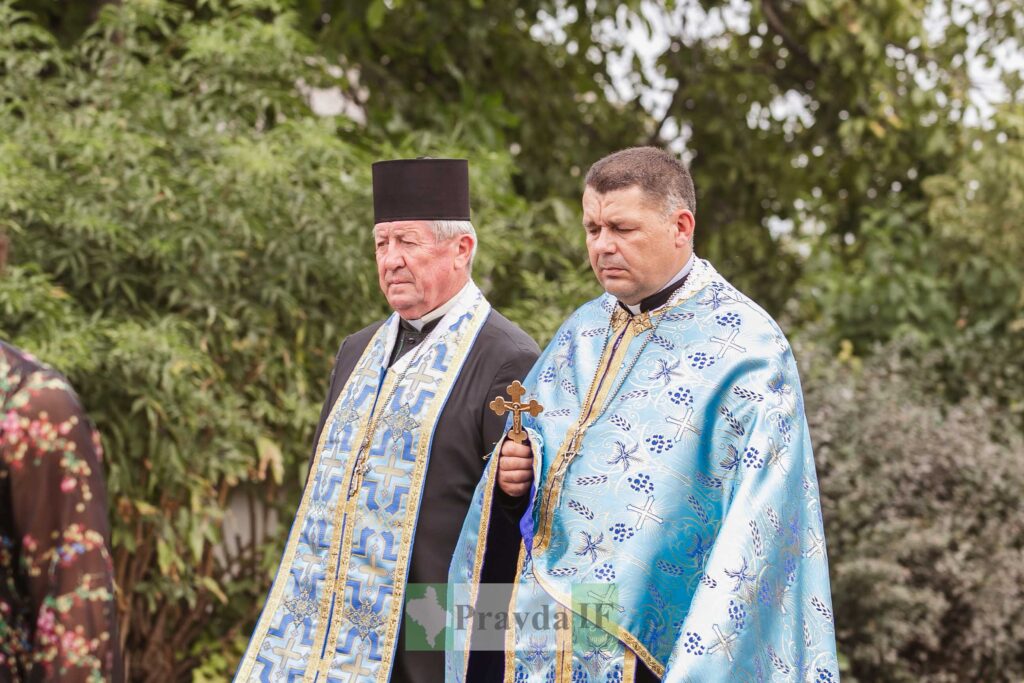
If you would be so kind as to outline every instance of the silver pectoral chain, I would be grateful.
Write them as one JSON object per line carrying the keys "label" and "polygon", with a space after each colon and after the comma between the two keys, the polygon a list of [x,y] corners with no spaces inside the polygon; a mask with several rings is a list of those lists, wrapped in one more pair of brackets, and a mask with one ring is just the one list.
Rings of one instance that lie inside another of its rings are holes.
{"label": "silver pectoral chain", "polygon": [[375,406],[370,415],[365,437],[356,454],[356,462],[350,482],[346,500],[350,499],[356,493],[363,478],[369,470],[369,448],[372,444],[372,440],[379,414],[377,408],[380,408],[381,414],[387,408],[407,374],[417,363],[426,351],[422,350],[429,345],[421,342],[420,347],[416,349],[415,354],[395,382],[385,400]]}

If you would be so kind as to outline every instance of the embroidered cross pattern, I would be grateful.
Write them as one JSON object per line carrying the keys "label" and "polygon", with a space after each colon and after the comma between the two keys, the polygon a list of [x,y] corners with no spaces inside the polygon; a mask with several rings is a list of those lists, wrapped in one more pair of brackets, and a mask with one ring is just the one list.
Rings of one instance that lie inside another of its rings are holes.
{"label": "embroidered cross pattern", "polygon": [[383,623],[383,619],[379,612],[375,611],[369,600],[363,599],[358,607],[348,606],[345,611],[345,615],[363,639],[367,638],[370,632],[375,632]]}
{"label": "embroidered cross pattern", "polygon": [[818,555],[825,556],[825,544],[824,537],[817,534],[814,529],[809,529],[808,534],[810,538],[810,542],[809,547],[805,554],[806,557],[812,558]]}
{"label": "embroidered cross pattern", "polygon": [[[426,385],[434,384],[436,382],[436,378],[419,370],[418,371],[409,375],[408,379],[411,383],[409,390],[411,396],[415,396],[419,389],[421,384]],[[424,364],[426,363],[421,363],[421,369]]]}
{"label": "embroidered cross pattern", "polygon": [[406,432],[410,431],[416,427],[418,423],[412,416],[411,409],[408,403],[402,405],[398,411],[390,414],[384,418],[384,422],[392,431],[392,439],[400,438]]}
{"label": "embroidered cross pattern", "polygon": [[634,334],[639,335],[649,330],[653,329],[654,325],[652,322],[650,312],[644,312],[636,315],[632,315],[620,307],[616,307],[611,319],[611,327],[614,329],[619,329],[628,322],[632,325]]}
{"label": "embroidered cross pattern", "polygon": [[723,652],[731,663],[734,660],[733,651],[734,644],[738,637],[735,632],[726,635],[716,623],[713,627],[715,635],[715,640],[707,649],[707,653],[712,654],[719,652]]}
{"label": "embroidered cross pattern", "polygon": [[769,442],[767,463],[769,466],[776,465],[785,473],[787,470],[784,464],[784,459],[788,452],[788,446],[778,444],[773,438],[769,438]]}
{"label": "embroidered cross pattern", "polygon": [[717,355],[718,359],[724,357],[728,351],[737,351],[741,353],[747,352],[745,348],[735,343],[736,338],[741,331],[737,328],[733,328],[728,338],[712,337],[711,342],[721,347]]}
{"label": "embroidered cross pattern", "polygon": [[380,377],[379,370],[374,369],[367,365],[356,370],[353,374],[354,377],[362,377],[372,381],[379,381]]}
{"label": "embroidered cross pattern", "polygon": [[522,400],[526,392],[520,381],[517,380],[507,387],[507,392],[512,401],[507,400],[501,396],[496,397],[489,405],[490,409],[498,416],[502,416],[509,411],[513,417],[513,425],[508,434],[509,438],[518,443],[523,443],[527,438],[527,433],[522,428],[522,413],[525,412],[536,418],[543,410],[543,406],[534,399],[525,404]]}
{"label": "embroidered cross pattern", "polygon": [[339,670],[352,675],[351,681],[360,680],[361,677],[370,676],[374,673],[372,669],[363,666],[363,653],[357,650],[355,660],[348,664],[341,665]]}
{"label": "embroidered cross pattern", "polygon": [[302,620],[315,614],[317,610],[317,605],[314,598],[312,585],[308,579],[304,579],[300,585],[299,594],[284,601],[285,609],[296,618],[293,624],[297,625],[301,624]]}
{"label": "embroidered cross pattern", "polygon": [[389,459],[386,465],[379,465],[374,468],[374,473],[379,476],[383,477],[381,484],[383,490],[386,492],[390,491],[393,477],[406,477],[406,471],[397,465],[400,452],[396,449],[392,449]]}
{"label": "embroidered cross pattern", "polygon": [[616,598],[617,594],[615,586],[609,585],[606,593],[602,594],[596,591],[588,591],[587,597],[593,599],[597,605],[606,605],[614,607],[620,613],[624,613],[625,609]]}
{"label": "embroidered cross pattern", "polygon": [[296,640],[295,636],[291,636],[286,644],[282,647],[272,647],[271,652],[281,658],[281,671],[288,671],[291,660],[298,660],[301,662],[305,655],[296,651]]}
{"label": "embroidered cross pattern", "polygon": [[359,413],[354,408],[351,400],[347,400],[340,408],[337,418],[342,425],[346,425],[357,420],[359,417]]}
{"label": "embroidered cross pattern", "polygon": [[378,566],[377,559],[375,552],[377,548],[375,544],[368,555],[368,565],[360,565],[355,569],[366,577],[366,581],[365,585],[368,587],[373,587],[377,579],[383,579],[389,575],[389,571],[385,568]]}
{"label": "embroidered cross pattern", "polygon": [[644,506],[642,507],[631,504],[627,506],[627,510],[638,515],[637,521],[635,525],[636,530],[642,529],[647,520],[651,520],[659,524],[663,523],[663,518],[653,513],[652,509],[655,501],[654,496],[648,496],[647,500]]}
{"label": "embroidered cross pattern", "polygon": [[693,424],[691,420],[694,410],[690,406],[682,419],[669,416],[666,419],[667,422],[677,427],[677,430],[673,440],[677,442],[681,441],[687,432],[691,432],[696,435],[700,436],[700,429]]}

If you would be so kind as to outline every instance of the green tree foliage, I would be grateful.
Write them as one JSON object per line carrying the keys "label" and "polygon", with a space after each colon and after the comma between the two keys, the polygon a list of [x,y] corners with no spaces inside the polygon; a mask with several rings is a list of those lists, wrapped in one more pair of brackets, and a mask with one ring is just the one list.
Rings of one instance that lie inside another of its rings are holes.
{"label": "green tree foliage", "polygon": [[851,664],[843,680],[908,682],[1019,681],[1024,674],[1024,566],[1020,562],[1024,538],[1024,513],[1018,495],[1024,484],[1024,438],[1008,425],[994,400],[973,398],[950,405],[933,393],[935,378],[902,360],[902,349],[886,346],[870,362],[815,363],[807,397],[821,484],[823,515],[826,520],[838,643]]}
{"label": "green tree foliage", "polygon": [[[612,103],[604,95],[613,88],[607,58],[620,46],[610,33],[596,34],[591,27],[615,16],[620,7],[636,6],[640,3],[535,0],[514,3],[485,0],[445,3],[411,0],[298,0],[280,3],[264,3],[266,8],[291,7],[297,12],[295,25],[320,46],[322,52],[348,67],[341,77],[350,81],[350,97],[366,108],[369,131],[394,140],[416,131],[458,129],[459,138],[489,149],[503,149],[515,144],[517,158],[514,178],[517,189],[531,199],[573,195],[578,189],[579,173],[598,157],[625,144],[646,140],[652,123],[638,100],[622,106]],[[110,0],[82,0],[72,12],[56,0],[22,0],[16,4],[31,11],[66,42],[81,34]],[[175,3],[198,10],[221,3],[194,1]],[[536,40],[530,37],[541,18],[550,31],[540,31]]]}
{"label": "green tree foliage", "polygon": [[[801,258],[780,246],[790,240],[772,240],[766,228],[770,221],[786,220],[790,238],[808,237],[816,247],[821,233],[840,242],[859,239],[868,224],[863,212],[892,203],[901,206],[925,200],[924,179],[945,172],[971,142],[962,134],[965,115],[971,108],[967,37],[985,25],[989,37],[977,44],[978,61],[986,61],[1004,40],[1021,35],[1020,12],[1004,5],[998,14],[979,3],[977,17],[966,3],[886,0],[815,2],[763,0],[741,4],[720,2],[674,3],[651,19],[666,28],[670,42],[647,81],[671,97],[659,134],[679,129],[689,134],[700,197],[699,224],[706,234],[704,249],[736,282],[760,295],[770,311],[780,312],[800,280]],[[944,24],[936,18],[953,12],[959,21]],[[844,250],[841,266],[858,259],[856,254]]]}
{"label": "green tree foliage", "polygon": [[910,202],[891,195],[884,204],[862,211],[861,238],[846,245],[833,238],[830,248],[816,251],[810,280],[819,291],[821,311],[828,311],[830,340],[848,339],[860,350],[895,338],[907,341],[906,351],[918,355],[938,348],[939,389],[954,401],[972,393],[990,396],[1024,423],[1024,278],[1019,264],[1024,263],[1024,236],[1019,225],[1024,205],[1024,144],[1019,111],[1009,109],[996,113],[996,129],[972,133],[972,145],[943,172],[924,179],[921,198]]}
{"label": "green tree foliage", "polygon": [[[0,201],[5,229],[13,239],[13,260],[0,285],[2,333],[69,374],[105,437],[114,520],[115,558],[130,669],[135,680],[176,681],[207,657],[220,657],[220,676],[235,664],[222,656],[223,642],[237,646],[254,618],[279,550],[281,529],[263,546],[238,547],[220,535],[226,506],[236,496],[249,495],[287,510],[295,505],[330,364],[342,337],[386,313],[372,261],[369,164],[376,158],[448,153],[472,156],[476,217],[486,249],[476,275],[500,305],[527,290],[538,293],[517,309],[540,337],[595,288],[580,270],[580,238],[566,240],[560,221],[571,214],[558,199],[530,207],[511,190],[512,159],[505,153],[465,147],[457,136],[418,135],[399,144],[367,138],[349,119],[314,117],[296,85],[328,87],[337,83],[298,26],[297,15],[248,2],[196,13],[168,3],[151,2],[106,8],[84,37],[66,50],[27,17],[0,3]],[[521,274],[570,269],[589,285],[553,292],[544,279]]]}
{"label": "green tree foliage", "polygon": [[[536,0],[515,3],[479,0],[441,4],[427,0],[325,0],[309,15],[318,41],[358,68],[360,81],[366,88],[371,127],[390,133],[457,125],[466,135],[490,148],[513,146],[517,153],[517,187],[530,199],[577,194],[582,172],[597,158],[626,144],[644,140],[651,122],[638,101],[617,106],[604,96],[613,86],[607,55],[617,46],[593,32],[593,26],[634,3]],[[548,17],[554,36],[543,36],[537,18]],[[531,31],[538,31],[539,39],[530,40]]]}
{"label": "green tree foliage", "polygon": [[[483,244],[474,275],[495,305],[543,343],[571,309],[598,292],[585,261],[579,212],[580,173],[606,151],[637,143],[673,144],[691,157],[698,190],[698,251],[787,324],[815,361],[805,384],[824,477],[823,500],[834,573],[839,644],[849,675],[867,681],[1006,679],[1022,675],[1011,589],[1020,528],[999,481],[1018,482],[1020,418],[1009,428],[996,412],[1024,415],[1024,244],[1019,227],[1024,191],[1020,79],[1005,75],[1008,100],[983,126],[969,124],[977,92],[970,69],[1021,35],[1022,16],[1012,4],[882,0],[625,3],[592,1],[428,3],[411,0],[146,0],[137,2],[0,0],[0,229],[13,238],[12,262],[0,281],[0,333],[68,372],[106,439],[123,632],[133,680],[222,680],[231,673],[265,594],[305,471],[312,431],[334,352],[343,336],[386,314],[372,261],[369,165],[379,158],[458,154],[472,159],[474,218]],[[999,576],[985,575],[978,538],[994,529],[995,519],[1013,533],[994,542]],[[308,98],[327,91],[345,96],[351,116],[316,116]],[[228,512],[247,532],[242,540],[223,534]]]}

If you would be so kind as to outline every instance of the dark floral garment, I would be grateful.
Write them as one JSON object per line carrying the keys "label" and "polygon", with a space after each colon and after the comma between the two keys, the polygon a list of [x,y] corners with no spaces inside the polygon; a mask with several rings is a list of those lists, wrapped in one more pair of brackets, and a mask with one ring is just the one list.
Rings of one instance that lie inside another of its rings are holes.
{"label": "dark floral garment", "polygon": [[98,436],[66,379],[28,355],[0,341],[0,682],[59,681],[63,683],[118,681],[120,664],[105,488],[101,464],[102,450]]}

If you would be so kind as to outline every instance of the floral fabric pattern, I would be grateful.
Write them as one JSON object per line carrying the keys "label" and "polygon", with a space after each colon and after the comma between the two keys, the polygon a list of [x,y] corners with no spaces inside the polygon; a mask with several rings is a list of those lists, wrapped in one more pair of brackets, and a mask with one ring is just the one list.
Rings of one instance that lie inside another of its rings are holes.
{"label": "floral fabric pattern", "polygon": [[66,379],[28,355],[0,341],[0,682],[59,681],[69,683],[120,680],[115,598],[100,439]]}

